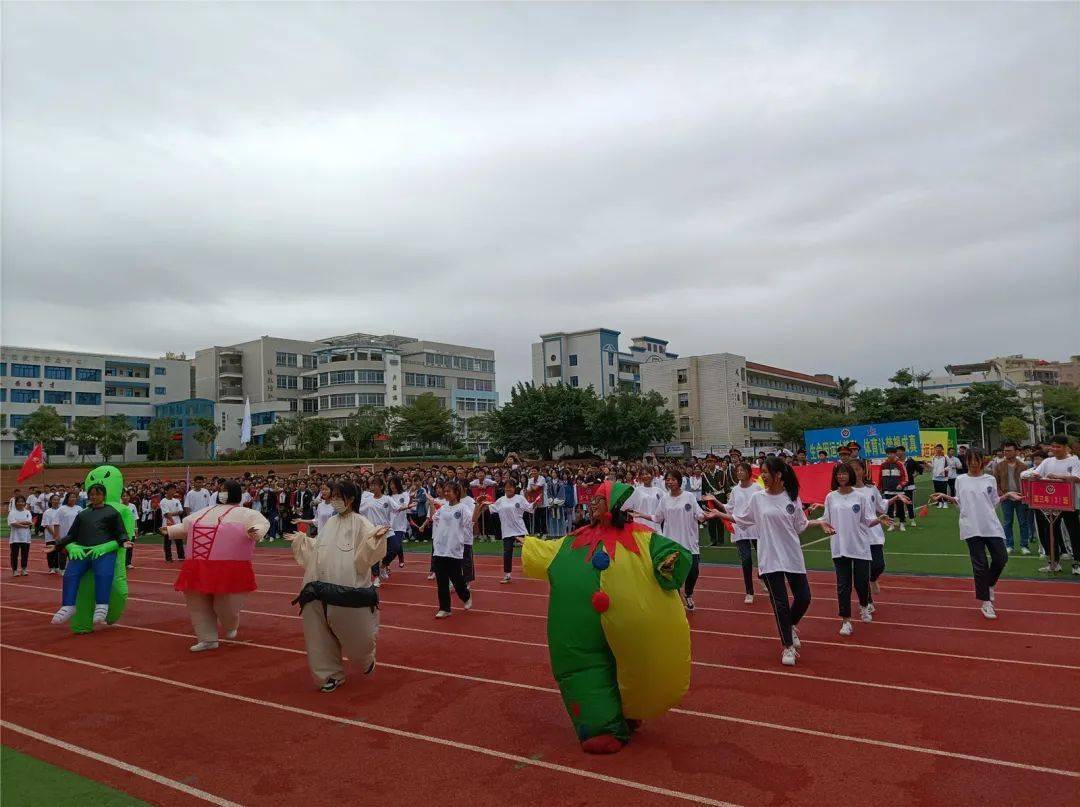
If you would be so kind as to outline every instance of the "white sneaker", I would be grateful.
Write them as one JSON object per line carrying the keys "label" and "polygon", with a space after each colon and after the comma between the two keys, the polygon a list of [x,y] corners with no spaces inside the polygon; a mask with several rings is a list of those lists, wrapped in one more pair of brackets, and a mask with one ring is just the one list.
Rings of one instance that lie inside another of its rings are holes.
{"label": "white sneaker", "polygon": [[21,576],[28,576],[28,574],[29,574],[27,569],[22,569],[21,572]]}
{"label": "white sneaker", "polygon": [[12,577],[18,577],[20,576],[20,572],[18,570],[14,570],[12,573]]}
{"label": "white sneaker", "polygon": [[685,604],[686,610],[691,611],[695,610],[695,605],[692,597],[686,597]]}
{"label": "white sneaker", "polygon": [[781,660],[782,665],[787,666],[795,666],[796,664],[797,653],[794,647],[789,647],[783,649]]}
{"label": "white sneaker", "polygon": [[1075,575],[1080,575],[1080,564],[1074,564],[1072,567],[1072,574]]}
{"label": "white sneaker", "polygon": [[435,578],[435,573],[433,572],[429,572],[428,576],[427,574],[427,579],[430,580],[434,580]]}
{"label": "white sneaker", "polygon": [[61,624],[65,623],[71,619],[75,611],[75,606],[62,606],[51,619],[52,624]]}
{"label": "white sneaker", "polygon": [[451,616],[451,612],[447,611],[439,610],[435,615],[435,619],[442,619],[447,618]]}
{"label": "white sneaker", "polygon": [[390,576],[389,572],[387,568],[383,568],[380,572],[380,578],[388,580]]}
{"label": "white sneaker", "polygon": [[463,608],[467,611],[472,609],[474,600],[474,598],[470,596],[470,599],[463,604]]}
{"label": "white sneaker", "polygon": [[988,619],[996,619],[997,615],[993,605],[990,601],[984,601],[981,607],[981,611],[984,617]]}
{"label": "white sneaker", "polygon": [[238,628],[233,630],[226,633],[225,638],[229,640],[235,640],[238,634]]}
{"label": "white sneaker", "polygon": [[1024,555],[1030,555],[1031,553],[1030,549],[1027,547],[1022,546],[1020,552]]}
{"label": "white sneaker", "polygon": [[376,589],[381,587],[381,581],[379,577],[376,577],[373,581],[373,585]]}
{"label": "white sneaker", "polygon": [[906,532],[905,522],[900,522],[899,527],[900,532]]}
{"label": "white sneaker", "polygon": [[840,629],[838,633],[842,636],[848,636],[852,635],[853,631],[853,626],[849,620],[844,620]]}
{"label": "white sneaker", "polygon": [[876,611],[876,606],[872,601],[867,607],[867,611],[871,614],[875,613]]}
{"label": "white sneaker", "polygon": [[914,528],[918,526],[917,525],[916,520],[912,519],[910,522],[910,526]]}
{"label": "white sneaker", "polygon": [[792,631],[792,636],[793,642],[792,647],[796,650],[801,649],[801,641],[799,637],[795,628],[793,626]]}
{"label": "white sneaker", "polygon": [[507,584],[511,583],[511,575],[509,574],[505,574],[501,581],[502,584]]}
{"label": "white sneaker", "polygon": [[1006,550],[1007,555],[1011,555],[1013,551],[1013,548],[1008,546],[1007,545]]}
{"label": "white sneaker", "polygon": [[896,525],[891,523],[887,529],[887,532],[891,532],[895,531],[896,527]]}
{"label": "white sneaker", "polygon": [[744,604],[748,605],[753,604],[754,600],[754,594],[747,594],[744,598]]}
{"label": "white sneaker", "polygon": [[1038,571],[1046,573],[1051,572],[1059,572],[1061,569],[1058,563],[1048,564],[1044,566],[1039,568]]}
{"label": "white sneaker", "polygon": [[860,607],[860,616],[861,620],[865,623],[869,623],[873,621],[872,611],[870,610],[870,606],[864,607]]}
{"label": "white sneaker", "polygon": [[207,642],[200,641],[193,645],[189,648],[191,652],[200,652],[217,649],[219,645],[217,641]]}
{"label": "white sneaker", "polygon": [[93,614],[93,624],[105,624],[108,612],[108,605],[99,604],[95,606]]}
{"label": "white sneaker", "polygon": [[995,596],[995,588],[993,587],[989,587],[989,592],[990,600],[991,602],[995,601],[996,597]]}

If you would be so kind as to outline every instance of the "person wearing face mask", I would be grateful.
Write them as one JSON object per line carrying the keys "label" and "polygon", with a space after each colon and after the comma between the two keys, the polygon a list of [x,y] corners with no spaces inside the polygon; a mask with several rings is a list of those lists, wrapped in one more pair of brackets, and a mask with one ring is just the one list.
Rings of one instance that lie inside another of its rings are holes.
{"label": "person wearing face mask", "polygon": [[270,524],[262,514],[241,506],[242,488],[238,481],[228,480],[216,495],[217,503],[188,515],[178,524],[160,528],[167,540],[186,540],[186,556],[173,589],[183,593],[198,642],[189,649],[195,652],[217,649],[220,626],[227,640],[236,639],[240,612],[245,595],[257,589],[252,562],[254,546],[269,530]]}
{"label": "person wearing face mask", "polygon": [[346,679],[345,657],[360,664],[366,676],[374,670],[378,625],[378,593],[372,583],[372,569],[385,555],[389,526],[375,527],[368,519],[359,514],[360,492],[354,483],[343,481],[332,485],[329,500],[335,512],[315,537],[293,532],[284,537],[292,543],[294,558],[304,569],[303,588],[293,603],[300,605],[309,668],[321,691],[327,693],[335,691]]}

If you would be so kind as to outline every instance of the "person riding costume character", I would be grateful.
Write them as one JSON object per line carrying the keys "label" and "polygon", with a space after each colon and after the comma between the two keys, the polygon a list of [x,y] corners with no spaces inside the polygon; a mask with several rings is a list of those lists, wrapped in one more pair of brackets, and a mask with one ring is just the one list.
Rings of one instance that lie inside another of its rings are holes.
{"label": "person riding costume character", "polygon": [[633,522],[621,508],[634,490],[627,484],[608,482],[599,487],[589,505],[590,524],[559,540],[547,541],[531,536],[524,538],[522,554],[524,573],[530,578],[548,580],[551,587],[548,615],[548,640],[552,669],[583,750],[589,753],[614,753],[620,750],[643,719],[655,717],[678,704],[690,685],[690,630],[678,592],[690,571],[692,560],[689,551],[658,533]]}
{"label": "person riding costume character", "polygon": [[64,575],[62,593],[62,606],[52,618],[55,625],[71,620],[73,633],[91,633],[95,624],[114,623],[120,619],[126,605],[128,590],[125,565],[125,547],[135,537],[135,522],[129,508],[121,502],[124,478],[117,467],[106,465],[94,469],[87,475],[84,486],[90,497],[89,507],[77,515],[67,535],[57,542],[57,548],[66,550],[69,560]]}

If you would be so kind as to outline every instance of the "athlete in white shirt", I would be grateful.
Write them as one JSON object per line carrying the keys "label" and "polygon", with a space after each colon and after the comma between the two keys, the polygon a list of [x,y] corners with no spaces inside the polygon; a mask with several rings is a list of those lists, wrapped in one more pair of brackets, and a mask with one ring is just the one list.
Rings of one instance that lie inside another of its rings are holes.
{"label": "athlete in white shirt", "polygon": [[655,525],[655,521],[652,517],[657,513],[664,492],[653,484],[654,480],[651,474],[651,469],[647,466],[641,470],[639,484],[635,485],[633,492],[621,508],[625,511],[632,511],[636,514],[634,518],[634,522],[652,529]]}
{"label": "athlete in white shirt", "polygon": [[943,498],[956,504],[960,511],[959,524],[960,537],[967,544],[975,582],[976,599],[981,601],[981,611],[986,619],[996,619],[994,588],[1008,560],[1005,544],[1004,530],[996,512],[997,505],[1005,499],[1022,500],[1020,493],[1010,492],[998,497],[995,477],[983,473],[984,455],[980,449],[972,447],[967,450],[968,473],[958,476],[955,482],[956,496],[935,492],[930,500]]}
{"label": "athlete in white shirt", "polygon": [[[391,528],[393,502],[391,497],[384,495],[383,478],[375,476],[370,481],[371,488],[366,498],[362,495],[358,512],[365,517],[377,528],[385,526],[389,532]],[[388,564],[380,569],[381,564],[377,562],[372,567],[372,576],[374,588],[380,587],[380,579],[389,579],[389,573]]]}
{"label": "athlete in white shirt", "polygon": [[15,577],[28,575],[27,568],[33,521],[32,513],[26,505],[26,497],[19,495],[13,499],[13,507],[8,511],[7,520],[10,530],[9,534],[10,562],[12,573]]}
{"label": "athlete in white shirt", "polygon": [[56,545],[61,536],[59,532],[60,521],[59,510],[60,497],[54,493],[49,499],[48,506],[42,516],[41,523],[46,543],[46,558],[49,574],[57,574],[60,569],[66,568],[66,553],[57,550]]}
{"label": "athlete in white shirt", "polygon": [[[166,489],[165,497],[160,501],[159,507],[162,517],[162,526],[164,527],[180,525],[184,512],[183,504],[176,498],[175,486],[169,485]],[[167,563],[173,562],[172,553],[174,544],[179,560],[185,560],[184,539],[171,539],[166,535],[163,539],[164,555]]]}
{"label": "athlete in white shirt", "polygon": [[[1057,435],[1052,438],[1050,446],[1052,456],[1046,458],[1036,467],[1020,473],[1022,478],[1057,480],[1072,484],[1074,509],[1061,512],[1053,527],[1054,537],[1049,536],[1049,529],[1040,529],[1040,539],[1050,562],[1039,571],[1058,571],[1060,554],[1055,552],[1053,546],[1063,546],[1061,531],[1063,523],[1072,543],[1073,555],[1072,575],[1080,575],[1080,524],[1080,472],[1080,458],[1069,452],[1068,439],[1062,435]],[[1036,525],[1041,523],[1046,519],[1036,517]]]}
{"label": "athlete in white shirt", "polygon": [[431,517],[432,522],[433,550],[432,560],[436,577],[439,605],[435,618],[440,619],[451,616],[450,588],[451,584],[467,610],[471,609],[473,602],[472,596],[463,575],[461,562],[464,554],[465,541],[466,513],[472,513],[461,501],[462,486],[456,481],[451,481],[443,485],[447,503],[438,508]]}
{"label": "athlete in white shirt", "polygon": [[500,582],[504,584],[510,583],[514,548],[527,533],[523,514],[533,512],[534,506],[519,491],[517,484],[508,480],[503,487],[503,494],[494,502],[481,501],[476,508],[474,519],[478,519],[485,508],[498,515],[503,545],[503,578]]}
{"label": "athlete in white shirt", "polygon": [[[723,512],[735,514],[747,512],[751,498],[764,493],[764,488],[752,479],[752,469],[748,462],[740,461],[736,467],[736,477],[739,483],[730,490],[726,506],[711,495],[707,498]],[[732,528],[732,539],[739,553],[742,569],[745,594],[744,604],[754,604],[754,591],[752,581],[752,551],[757,545],[756,534],[753,528],[740,526],[736,521]]]}
{"label": "athlete in white shirt", "polygon": [[215,496],[211,491],[204,487],[202,476],[196,476],[193,482],[193,488],[187,492],[184,498],[184,515],[188,515],[211,506],[214,502]]}

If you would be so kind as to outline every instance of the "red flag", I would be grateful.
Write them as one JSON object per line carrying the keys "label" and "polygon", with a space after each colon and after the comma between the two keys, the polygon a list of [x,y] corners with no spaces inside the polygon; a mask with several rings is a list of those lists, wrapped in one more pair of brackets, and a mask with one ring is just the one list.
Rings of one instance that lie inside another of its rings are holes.
{"label": "red flag", "polygon": [[802,466],[794,466],[793,469],[799,481],[800,489],[800,498],[805,505],[814,504],[824,504],[825,498],[831,490],[831,480],[833,465],[826,463]]}
{"label": "red flag", "polygon": [[25,461],[23,466],[17,479],[17,483],[21,483],[30,478],[43,471],[45,467],[43,448],[42,443],[37,443]]}

